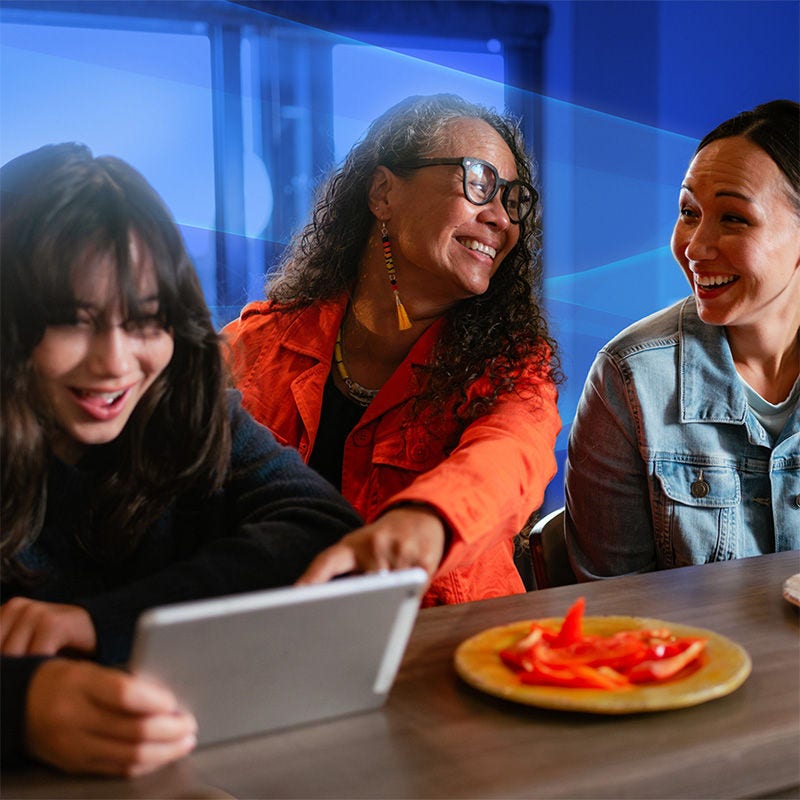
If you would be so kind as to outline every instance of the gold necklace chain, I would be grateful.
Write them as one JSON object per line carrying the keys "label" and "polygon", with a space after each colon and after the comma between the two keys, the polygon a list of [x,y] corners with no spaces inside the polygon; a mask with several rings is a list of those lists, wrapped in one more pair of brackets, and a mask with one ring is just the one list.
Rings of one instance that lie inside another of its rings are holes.
{"label": "gold necklace chain", "polygon": [[365,407],[369,406],[372,401],[378,393],[380,389],[367,389],[350,377],[345,365],[344,360],[342,340],[342,330],[341,326],[338,332],[334,350],[334,360],[339,374],[346,387],[351,398],[360,405]]}

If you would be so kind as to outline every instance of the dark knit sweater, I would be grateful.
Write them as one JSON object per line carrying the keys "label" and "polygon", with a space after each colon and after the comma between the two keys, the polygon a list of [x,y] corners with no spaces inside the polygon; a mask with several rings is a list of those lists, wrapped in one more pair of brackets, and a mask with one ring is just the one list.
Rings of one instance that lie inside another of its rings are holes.
{"label": "dark knit sweater", "polygon": [[[290,584],[300,575],[315,555],[361,523],[359,516],[337,492],[302,461],[294,450],[277,444],[271,434],[241,409],[238,392],[229,392],[232,439],[231,469],[225,487],[212,497],[184,496],[177,498],[167,513],[148,529],[135,551],[117,563],[100,563],[83,548],[75,534],[93,488],[93,472],[82,463],[74,467],[56,461],[49,474],[46,519],[40,536],[22,555],[23,563],[41,573],[39,582],[21,591],[3,583],[2,602],[19,593],[37,600],[78,605],[86,609],[93,619],[97,640],[96,661],[106,665],[125,664],[130,651],[136,619],[142,611],[153,606]],[[2,760],[5,767],[21,758],[25,701],[28,683],[41,657],[0,658],[0,681],[2,724]]]}

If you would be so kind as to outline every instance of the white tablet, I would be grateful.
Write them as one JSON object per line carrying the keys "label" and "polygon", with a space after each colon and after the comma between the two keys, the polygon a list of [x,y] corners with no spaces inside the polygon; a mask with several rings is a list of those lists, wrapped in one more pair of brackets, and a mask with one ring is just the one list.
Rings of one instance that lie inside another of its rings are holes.
{"label": "white tablet", "polygon": [[318,585],[282,588],[164,606],[146,611],[138,620],[129,670],[163,682],[198,719],[198,744],[206,744],[373,709],[383,704],[394,680],[412,628],[427,579],[424,570],[412,569],[347,577]]}

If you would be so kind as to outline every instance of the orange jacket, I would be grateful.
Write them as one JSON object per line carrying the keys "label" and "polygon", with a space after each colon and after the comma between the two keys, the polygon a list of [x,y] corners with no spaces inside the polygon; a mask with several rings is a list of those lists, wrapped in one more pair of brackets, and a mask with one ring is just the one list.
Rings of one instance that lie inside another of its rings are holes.
{"label": "orange jacket", "polygon": [[[423,602],[423,606],[462,602],[525,591],[513,559],[513,537],[542,502],[545,488],[555,473],[554,445],[561,423],[556,406],[557,394],[552,383],[541,384],[541,402],[525,401],[515,396],[502,398],[489,413],[470,423],[449,455],[424,425],[400,428],[414,400],[412,365],[427,362],[442,322],[428,328],[367,409],[345,442],[341,491],[368,523],[399,502],[421,502],[433,507],[449,527],[452,540]],[[295,447],[307,462],[313,448],[321,414],[323,390],[331,368],[335,339],[347,305],[345,298],[287,313],[270,302],[251,303],[224,330],[230,343],[233,372],[245,406],[256,419],[270,428],[278,440]]]}

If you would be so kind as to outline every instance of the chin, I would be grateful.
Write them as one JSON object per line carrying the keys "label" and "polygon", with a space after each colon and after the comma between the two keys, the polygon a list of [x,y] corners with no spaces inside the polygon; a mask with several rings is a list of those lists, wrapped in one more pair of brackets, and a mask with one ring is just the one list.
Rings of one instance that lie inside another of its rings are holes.
{"label": "chin", "polygon": [[465,294],[465,298],[470,297],[483,295],[488,290],[490,283],[490,279],[486,279],[483,275],[481,277],[463,284],[463,289]]}
{"label": "chin", "polygon": [[77,432],[74,437],[77,442],[84,446],[98,446],[108,444],[118,438],[124,428],[124,425],[118,428],[108,429],[103,431]]}
{"label": "chin", "polygon": [[722,310],[717,311],[705,305],[698,299],[697,304],[698,317],[706,324],[714,326],[724,326],[729,324],[729,314]]}

